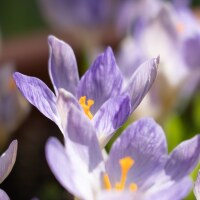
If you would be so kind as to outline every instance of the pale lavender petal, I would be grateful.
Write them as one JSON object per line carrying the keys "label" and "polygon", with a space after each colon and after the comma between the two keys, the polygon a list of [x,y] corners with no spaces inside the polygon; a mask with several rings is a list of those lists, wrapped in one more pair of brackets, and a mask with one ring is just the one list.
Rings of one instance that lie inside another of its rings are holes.
{"label": "pale lavender petal", "polygon": [[168,182],[165,184],[163,184],[161,183],[154,188],[155,189],[151,188],[147,196],[147,199],[145,200],[160,200],[162,196],[162,200],[180,200],[184,199],[188,195],[192,188],[193,182],[192,184],[192,180],[188,177],[184,177],[184,178],[177,182],[171,182],[173,183]]}
{"label": "pale lavender petal", "polygon": [[73,160],[73,159],[77,160],[76,157],[72,158],[70,156],[65,150],[64,146],[55,138],[50,138],[47,143],[46,146],[46,157],[48,164],[56,178],[62,186],[74,195],[82,199],[92,199],[92,188],[90,187],[90,183],[88,179],[87,173],[82,168],[82,164],[80,159],[79,162],[74,165]]}
{"label": "pale lavender petal", "polygon": [[96,130],[100,144],[100,145],[103,149],[109,140],[113,135],[116,129],[117,129],[121,126],[122,126],[129,116],[131,107],[130,102],[129,96],[125,95],[123,96],[119,96],[112,98],[105,102],[95,115],[92,121]]}
{"label": "pale lavender petal", "polygon": [[173,3],[175,8],[182,9],[188,7],[191,2],[191,0],[173,0],[172,3]]}
{"label": "pale lavender petal", "polygon": [[69,45],[53,36],[49,36],[48,40],[49,44],[50,51],[49,66],[49,71],[50,77],[54,87],[56,94],[58,94],[58,90],[59,88],[63,88],[75,95],[76,94],[77,86],[79,81],[79,77],[77,67],[76,59],[74,53],[72,49]]}
{"label": "pale lavender petal", "polygon": [[190,71],[195,69],[199,70],[200,62],[200,33],[193,36],[194,37],[188,38],[188,39],[184,41],[183,46],[183,50],[182,48],[183,54],[183,58],[184,58],[187,65]]}
{"label": "pale lavender petal", "polygon": [[25,98],[41,112],[48,118],[55,122],[57,125],[58,123],[56,107],[56,97],[52,91],[48,88],[46,84],[37,78],[33,77],[30,77],[17,72],[13,74],[13,76],[17,86]]}
{"label": "pale lavender petal", "polygon": [[129,172],[128,177],[127,184],[131,182],[135,182],[140,188],[144,184],[147,179],[161,172],[166,161],[167,157],[167,147],[165,135],[162,129],[153,119],[149,118],[144,118],[132,124],[128,127],[116,141],[112,147],[109,155],[109,159],[107,163],[107,169],[111,179],[112,183],[115,183],[120,180],[121,170],[120,171],[119,160],[129,155],[135,162],[135,163]]}
{"label": "pale lavender petal", "polygon": [[200,173],[199,171],[194,187],[194,193],[197,200],[200,200]]}
{"label": "pale lavender petal", "polygon": [[68,117],[67,113],[69,109],[70,106],[71,108],[71,105],[74,105],[76,108],[81,110],[82,109],[79,103],[75,97],[69,92],[63,89],[59,89],[58,94],[57,102],[56,103],[58,108],[59,106],[59,111],[58,113],[61,123],[62,130],[65,129],[67,121],[67,117]]}
{"label": "pale lavender petal", "polygon": [[94,104],[91,108],[92,113],[95,114],[102,104],[111,97],[115,96],[120,93],[123,81],[121,73],[117,65],[111,48],[107,48],[105,52],[98,57],[94,62],[93,64],[81,79],[78,88],[78,97],[85,96],[89,99],[93,99],[94,100]]}
{"label": "pale lavender petal", "polygon": [[1,189],[0,190],[0,200],[10,200],[10,199],[6,193],[6,192]]}
{"label": "pale lavender petal", "polygon": [[[57,106],[58,109],[58,113],[66,120],[63,124],[63,129],[65,138],[65,142],[67,151],[71,154],[73,154],[80,158],[85,164],[87,166],[89,166],[89,170],[92,171],[102,160],[102,156],[101,152],[97,138],[96,133],[92,124],[88,117],[85,115],[83,111],[79,109],[64,95],[62,91],[59,94]],[[62,111],[64,110],[65,112]]]}
{"label": "pale lavender petal", "polygon": [[[126,80],[130,79],[132,75],[135,71],[140,65],[142,63],[147,60],[145,54],[144,56],[144,51],[141,47],[141,46],[137,44],[137,39],[135,42],[135,38],[131,37],[128,37],[124,39],[120,48],[120,51],[117,58],[118,58],[118,64],[123,75]],[[136,25],[134,26],[135,28],[133,29],[143,29],[142,26],[143,25],[138,25],[137,27],[135,27]],[[135,53],[130,53],[130,52],[134,52]],[[139,24],[139,22],[137,23]],[[139,35],[141,35],[140,33]]]}
{"label": "pale lavender petal", "polygon": [[130,79],[127,85],[124,89],[123,91],[129,93],[131,99],[132,111],[132,113],[135,109],[140,103],[144,97],[151,87],[156,77],[157,73],[157,69],[159,62],[159,57],[155,59],[152,59],[146,62],[139,66]]}
{"label": "pale lavender petal", "polygon": [[0,158],[0,182],[1,184],[8,175],[11,171],[13,167],[16,160],[17,150],[18,143],[17,140],[14,140],[9,146],[7,150],[4,152]]}
{"label": "pale lavender petal", "polygon": [[167,162],[166,163],[165,170],[167,175],[171,177],[171,179],[178,181],[179,180],[191,173],[194,168],[195,168],[199,161],[200,155],[200,135],[197,135],[191,139],[183,142],[174,149],[170,155],[170,156]]}

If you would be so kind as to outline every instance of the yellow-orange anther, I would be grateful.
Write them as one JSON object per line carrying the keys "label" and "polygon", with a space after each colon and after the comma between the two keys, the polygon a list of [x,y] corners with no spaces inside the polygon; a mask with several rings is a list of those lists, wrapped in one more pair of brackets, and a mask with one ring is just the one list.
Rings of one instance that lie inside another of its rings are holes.
{"label": "yellow-orange anther", "polygon": [[104,178],[103,176],[104,180],[105,189],[109,190],[113,189],[112,188],[108,174],[104,174]]}
{"label": "yellow-orange anther", "polygon": [[179,22],[177,23],[176,24],[176,29],[178,33],[183,33],[185,31],[185,27],[183,23]]}
{"label": "yellow-orange anther", "polygon": [[133,192],[137,190],[138,188],[137,184],[133,183],[131,183],[129,187],[129,190]]}
{"label": "yellow-orange anther", "polygon": [[[114,189],[119,190],[117,191],[121,191],[125,189],[127,176],[128,172],[133,165],[134,164],[134,160],[130,157],[126,157],[121,159],[120,159],[119,163],[121,168],[121,179],[119,183],[118,181],[115,185]],[[104,183],[105,189],[110,190],[112,189],[112,187],[108,174],[105,174],[103,178],[104,178]],[[129,186],[129,190],[133,192],[134,192],[138,189],[137,184],[133,183],[132,182]]]}
{"label": "yellow-orange anther", "polygon": [[13,77],[12,79],[10,76],[8,85],[10,90],[14,90],[16,87],[15,83],[13,79]]}
{"label": "yellow-orange anther", "polygon": [[127,157],[123,158],[119,161],[121,169],[121,178],[120,182],[116,183],[115,188],[118,190],[123,190],[125,187],[125,185],[127,177],[128,172],[133,165],[134,164],[134,160],[130,157]]}
{"label": "yellow-orange anther", "polygon": [[92,113],[90,112],[90,108],[94,103],[95,102],[91,99],[88,99],[87,101],[87,105],[86,102],[86,96],[82,96],[79,100],[79,103],[82,107],[85,113],[88,117],[90,119],[94,118],[93,117]]}

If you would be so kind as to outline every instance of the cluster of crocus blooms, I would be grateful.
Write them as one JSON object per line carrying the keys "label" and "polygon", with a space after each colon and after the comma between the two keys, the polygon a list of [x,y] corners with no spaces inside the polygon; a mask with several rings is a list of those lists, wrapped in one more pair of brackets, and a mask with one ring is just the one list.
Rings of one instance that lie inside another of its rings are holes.
{"label": "cluster of crocus blooms", "polygon": [[[66,116],[65,131],[64,129],[65,139],[65,143],[64,147],[56,138],[50,138],[47,143],[46,148],[46,157],[52,172],[63,187],[79,199],[85,199],[89,200],[98,199],[127,199],[150,200],[162,199],[167,200],[175,199],[180,200],[187,196],[192,187],[192,182],[188,175],[192,171],[199,161],[200,149],[200,136],[198,135],[191,139],[183,142],[179,145],[168,155],[165,135],[161,127],[151,118],[144,118],[130,125],[121,135],[114,144],[108,156],[102,155],[102,150],[98,141],[98,134],[90,122],[89,118],[69,101],[64,94],[59,97],[67,111],[62,114]],[[63,107],[60,107],[60,112],[63,112]]]}
{"label": "cluster of crocus blooms", "polygon": [[[17,140],[13,140],[15,141],[12,141],[7,150],[1,155],[0,160],[0,183],[2,183],[7,176],[8,176],[11,171],[16,160],[17,150],[18,143]],[[0,191],[0,199],[3,200],[9,200],[9,198],[7,194],[1,188]]]}
{"label": "cluster of crocus blooms", "polygon": [[88,200],[119,199],[156,200],[180,200],[186,197],[192,188],[192,181],[189,176],[199,161],[200,155],[200,134],[189,140],[185,141],[180,144],[168,155],[167,144],[164,132],[160,126],[151,118],[143,118],[129,125],[114,143],[109,153],[105,152],[104,147],[118,128],[124,124],[124,123],[140,103],[153,84],[157,74],[157,68],[159,61],[159,57],[151,59],[138,66],[130,76],[129,78],[124,77],[117,65],[111,47],[107,48],[103,53],[98,56],[85,74],[79,79],[77,65],[74,53],[69,45],[51,35],[48,40],[50,49],[49,66],[49,73],[54,88],[55,94],[48,88],[46,84],[37,78],[24,75],[18,72],[14,73],[14,78],[17,86],[26,99],[46,116],[58,125],[64,137],[64,146],[57,138],[51,138],[47,141],[46,148],[46,157],[49,165],[53,173],[62,186],[78,199]]}
{"label": "cluster of crocus blooms", "polygon": [[[194,91],[197,86],[200,79],[199,68],[200,70],[200,59],[199,55],[200,47],[200,24],[191,11],[188,5],[189,1],[185,1],[175,0],[171,2],[161,1],[141,0],[143,1],[135,1],[136,9],[140,4],[144,12],[139,13],[136,11],[131,24],[132,28],[131,32],[124,41],[119,55],[118,61],[123,68],[122,69],[123,74],[127,77],[137,68],[138,64],[155,54],[159,54],[162,58],[160,65],[158,76],[153,86],[151,91],[140,106],[137,112],[138,116],[150,115],[162,120],[173,107],[178,105],[180,101],[187,101]],[[131,54],[127,52],[134,52]]]}
{"label": "cluster of crocus blooms", "polygon": [[[147,59],[159,54],[162,58],[158,77],[152,89],[136,112],[137,116],[153,116],[160,121],[164,120],[168,113],[182,101],[188,101],[199,83],[200,77],[199,72],[200,58],[199,54],[200,48],[200,26],[197,20],[191,11],[189,4],[192,0],[174,0],[170,1],[158,0],[128,0],[124,1],[118,0],[103,0],[97,3],[90,0],[80,2],[76,0],[40,0],[41,9],[49,22],[53,25],[65,30],[72,31],[77,40],[85,38],[85,42],[77,42],[87,46],[87,54],[94,54],[95,45],[101,46],[101,41],[92,41],[95,40],[101,40],[99,34],[102,27],[106,26],[107,30],[113,24],[115,28],[112,34],[116,34],[118,32],[129,33],[122,43],[122,47],[119,53],[118,62],[124,76],[129,78],[137,67]],[[88,26],[90,31],[93,26],[97,33],[88,34]],[[83,33],[81,38],[79,34],[80,30]],[[177,73],[173,72],[175,68]]]}

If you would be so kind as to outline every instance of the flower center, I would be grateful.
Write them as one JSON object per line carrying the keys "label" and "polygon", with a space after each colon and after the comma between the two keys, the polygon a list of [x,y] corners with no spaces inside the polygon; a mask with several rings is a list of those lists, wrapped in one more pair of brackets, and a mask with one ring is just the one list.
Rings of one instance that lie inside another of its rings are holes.
{"label": "flower center", "polygon": [[177,23],[176,23],[175,27],[178,33],[183,33],[185,31],[185,27],[183,23],[179,22]]}
{"label": "flower center", "polygon": [[[119,162],[121,169],[121,177],[120,182],[117,182],[114,187],[115,190],[121,191],[125,189],[127,176],[128,172],[133,165],[134,164],[134,160],[130,157],[126,157],[121,159],[120,158]],[[105,189],[110,190],[112,189],[112,187],[108,174],[105,174],[103,178],[104,178],[104,181]],[[134,192],[135,191],[136,191],[138,187],[137,188],[137,184],[133,183],[132,182],[129,186],[129,190]]]}
{"label": "flower center", "polygon": [[91,121],[91,118],[92,120],[93,116],[91,112],[90,111],[91,106],[95,103],[94,102],[92,99],[88,99],[87,101],[87,105],[86,102],[86,96],[82,96],[79,100],[79,103],[82,107],[85,113]]}

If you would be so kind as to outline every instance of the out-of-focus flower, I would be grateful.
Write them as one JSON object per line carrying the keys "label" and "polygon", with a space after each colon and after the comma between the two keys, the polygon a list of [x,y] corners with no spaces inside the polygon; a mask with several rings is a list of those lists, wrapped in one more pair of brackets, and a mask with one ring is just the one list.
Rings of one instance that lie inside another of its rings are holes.
{"label": "out-of-focus flower", "polygon": [[[159,58],[152,59],[142,64],[132,75],[129,80],[124,79],[117,65],[111,48],[107,48],[104,53],[100,54],[82,78],[79,80],[77,65],[74,53],[70,46],[54,37],[50,35],[49,40],[50,51],[49,66],[49,73],[55,92],[55,94],[40,80],[34,77],[26,76],[17,72],[14,74],[14,78],[19,89],[29,102],[35,106],[47,117],[56,123],[63,133],[63,128],[62,124],[64,119],[58,112],[57,107],[59,95],[59,89],[63,88],[65,90],[65,94],[72,104],[84,111],[87,116],[91,119],[93,124],[100,126],[101,134],[103,129],[106,136],[111,136],[110,134],[125,122],[129,115],[134,111],[150,88],[156,76]],[[108,131],[112,125],[112,132]]]}
{"label": "out-of-focus flower", "polygon": [[118,9],[117,22],[117,26],[120,32],[121,29],[124,32],[130,29],[135,22],[141,17],[145,20],[149,20],[151,18],[156,15],[160,8],[159,1],[161,0],[127,0],[122,2],[120,6],[120,9]]}
{"label": "out-of-focus flower", "polygon": [[[84,0],[80,1],[76,0],[38,0],[43,15],[47,22],[53,29],[62,33],[69,36],[70,40],[80,49],[84,49],[84,51],[90,60],[92,58],[97,54],[97,48],[101,47],[103,41],[109,40],[116,41],[120,38],[120,33],[116,28],[115,24],[116,15],[120,6],[117,4],[121,4],[122,0],[102,0],[97,2],[92,0]],[[81,37],[79,36],[81,32]]]}
{"label": "out-of-focus flower", "polygon": [[[116,32],[119,18],[124,17],[124,11],[128,6],[133,5],[134,1],[130,0],[103,0],[96,2],[92,0],[84,0],[80,1],[76,0],[38,0],[39,4],[41,8],[42,13],[47,21],[50,25],[64,31],[73,32],[77,34],[76,31],[81,29],[83,31],[88,31],[88,27],[90,30],[90,32],[96,30],[100,31],[107,28],[113,27]],[[127,29],[123,29],[124,31]],[[127,14],[126,17],[127,20]],[[128,17],[131,18],[131,16]],[[117,33],[112,33],[115,34]],[[91,38],[91,34],[90,35]]]}
{"label": "out-of-focus flower", "polygon": [[113,13],[111,1],[109,0],[108,1],[104,0],[97,2],[96,2],[92,0],[85,0],[81,1],[75,0],[40,0],[39,2],[43,11],[45,11],[43,13],[47,20],[48,21],[54,26],[58,26],[62,28],[63,29],[68,29],[73,28],[77,26],[79,26],[83,28],[95,26],[108,24],[111,22],[111,18],[112,14],[111,15],[110,11]]}
{"label": "out-of-focus flower", "polygon": [[194,187],[194,193],[197,200],[200,200],[200,173],[199,171]]}
{"label": "out-of-focus flower", "polygon": [[[122,71],[127,78],[137,67],[137,65],[153,55],[157,55],[159,53],[162,59],[156,81],[144,102],[138,109],[138,114],[143,116],[144,114],[154,116],[160,119],[163,115],[167,116],[167,112],[180,101],[180,99],[184,100],[190,97],[200,79],[200,27],[199,23],[190,10],[186,1],[174,1],[174,5],[168,2],[158,1],[154,1],[151,5],[157,8],[155,13],[140,15],[134,18],[132,25],[133,27],[133,34],[125,39],[119,57],[119,64],[123,67]],[[141,1],[147,13],[151,9],[149,4],[145,4],[146,1]],[[126,52],[134,52],[130,54]]]}
{"label": "out-of-focus flower", "polygon": [[[0,158],[0,183],[2,183],[7,176],[8,176],[12,169],[16,160],[17,150],[18,143],[17,140],[13,140],[8,149],[4,152]],[[0,199],[3,200],[9,200],[9,198],[5,192],[1,189],[0,190]]]}
{"label": "out-of-focus flower", "polygon": [[1,137],[0,142],[1,147],[5,145],[4,144],[7,140],[12,132],[18,127],[27,115],[30,109],[30,105],[28,103],[21,95],[16,86],[12,76],[14,72],[14,68],[11,64],[6,64],[0,68],[0,139]]}
{"label": "out-of-focus flower", "polygon": [[79,199],[126,199],[161,200],[159,199],[168,200],[174,199],[179,200],[187,196],[192,187],[192,182],[188,175],[192,171],[199,161],[200,147],[200,134],[193,138],[182,143],[178,146],[168,155],[165,135],[161,127],[153,120],[149,118],[142,119],[130,125],[116,141],[112,147],[107,159],[103,160],[102,152],[97,139],[94,127],[90,123],[87,117],[75,107],[73,105],[68,109],[64,132],[66,136],[65,147],[55,138],[49,139],[46,146],[46,157],[49,165],[54,175],[63,187]]}

